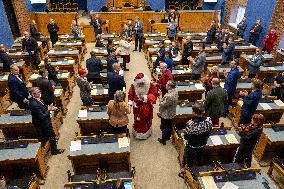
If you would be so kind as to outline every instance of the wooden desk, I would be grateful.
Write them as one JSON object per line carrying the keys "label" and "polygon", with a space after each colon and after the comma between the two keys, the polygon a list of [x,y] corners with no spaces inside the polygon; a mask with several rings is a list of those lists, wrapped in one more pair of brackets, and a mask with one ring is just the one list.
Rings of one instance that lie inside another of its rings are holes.
{"label": "wooden desk", "polygon": [[154,46],[157,45],[158,47],[158,44],[162,41],[164,41],[165,45],[170,45],[172,42],[171,41],[167,39],[165,40],[162,38],[152,38],[150,39],[146,39],[144,42],[144,49],[147,50],[150,46]]}
{"label": "wooden desk", "polygon": [[[174,81],[179,81],[184,82],[186,80],[190,80],[192,76],[192,72],[191,68],[185,67],[181,67],[183,66],[179,67],[179,69],[176,69],[178,68],[172,70],[172,73]],[[156,72],[158,77],[157,76],[157,80],[161,75],[162,74],[159,68],[156,68]]]}
{"label": "wooden desk", "polygon": [[85,45],[85,37],[84,35],[80,36],[79,37],[79,38],[74,36],[73,34],[61,34],[63,35],[58,35],[59,41],[70,41],[74,40],[72,41],[77,40],[79,40],[83,42],[83,45]]}
{"label": "wooden desk", "polygon": [[[107,67],[107,57],[101,57],[99,58],[101,61],[103,69],[106,69]],[[117,58],[118,62],[118,64],[119,62],[121,66],[123,63],[123,58]]]}
{"label": "wooden desk", "polygon": [[0,92],[1,94],[5,94],[8,90],[8,81],[9,73],[5,73],[4,75],[0,75]]}
{"label": "wooden desk", "polygon": [[279,49],[276,51],[275,60],[277,62],[283,62],[284,60],[284,49]]}
{"label": "wooden desk", "polygon": [[[240,65],[243,69],[247,69],[248,65],[249,62],[253,55],[241,54],[240,57],[240,62],[239,67]],[[263,54],[263,59],[262,63],[267,63],[271,62],[274,58],[272,54]]]}
{"label": "wooden desk", "polygon": [[[224,69],[227,73],[230,72],[231,68],[227,66],[218,66],[219,77],[222,79],[223,79],[225,78],[224,73]],[[240,77],[243,73],[245,71],[239,66],[238,67],[240,73]],[[212,68],[211,66],[210,66],[209,67],[208,65],[207,70],[209,73]]]}
{"label": "wooden desk", "polygon": [[29,62],[29,54],[28,52],[24,52],[20,50],[19,51],[13,52],[8,52],[7,54],[11,56],[12,59],[20,60],[19,59],[21,60],[23,59],[26,61],[24,62]]}
{"label": "wooden desk", "polygon": [[[42,42],[41,41],[37,41],[38,46],[39,50],[39,54],[41,59],[43,59],[45,54],[44,55],[44,50],[42,44]],[[16,49],[20,51],[22,50],[22,42],[14,42],[14,44],[12,46],[13,49]]]}
{"label": "wooden desk", "polygon": [[103,47],[96,47],[92,50],[96,53],[96,56],[101,57],[108,57],[108,55],[107,48]]}
{"label": "wooden desk", "polygon": [[78,41],[74,40],[76,41],[59,41],[55,43],[54,47],[57,48],[75,48],[80,51],[79,52],[82,56],[84,52],[83,46],[84,48],[83,43],[82,41]]}
{"label": "wooden desk", "polygon": [[78,65],[74,59],[60,58],[55,58],[53,59],[52,59],[50,63],[51,63],[52,66],[56,67],[58,66],[60,70],[68,70],[66,71],[70,72],[71,76],[72,76],[78,72]]}
{"label": "wooden desk", "polygon": [[103,102],[107,103],[109,101],[108,94],[108,86],[99,84],[93,84],[92,87],[93,87],[91,91],[91,95],[92,97],[95,101],[96,102]]}
{"label": "wooden desk", "polygon": [[[81,135],[89,135],[92,133],[98,133],[101,131],[108,131],[111,129],[109,123],[109,116],[108,116],[106,107],[100,112],[93,112],[86,110],[88,109],[79,110],[78,116],[77,118],[77,122],[79,125]],[[87,117],[79,117],[80,115],[80,111],[84,111],[87,112]]]}
{"label": "wooden desk", "polygon": [[270,64],[266,64],[268,65],[262,66],[260,68],[260,72],[258,73],[257,78],[258,78],[263,81],[267,83],[273,83],[274,79],[279,73],[284,71],[284,67],[283,64],[280,64],[268,66]]}
{"label": "wooden desk", "polygon": [[80,57],[79,50],[75,50],[70,48],[71,49],[67,48],[60,48],[56,49],[53,49],[48,52],[48,56],[51,58],[62,58],[69,57],[73,59],[79,64],[80,64]]}
{"label": "wooden desk", "polygon": [[202,83],[184,82],[185,83],[189,84],[185,86],[181,86],[178,82],[176,86],[176,91],[178,92],[179,98],[177,99],[182,100],[187,100],[191,102],[193,102],[197,100],[201,100],[202,99],[202,95],[205,91],[205,88],[204,88]]}
{"label": "wooden desk", "polygon": [[[54,89],[55,101],[55,106],[61,110],[61,113],[64,115],[66,115],[68,110],[67,107],[69,101],[70,101],[68,96],[65,95],[63,89],[59,87],[57,87]],[[61,124],[63,124],[63,118],[64,117],[60,116],[61,120],[60,118]]]}
{"label": "wooden desk", "polygon": [[167,31],[168,23],[154,23],[152,24],[151,25],[151,32],[158,32],[167,33]]}
{"label": "wooden desk", "polygon": [[197,32],[178,32],[177,34],[177,38],[181,41],[182,38],[184,38],[189,35],[193,38],[191,39],[204,39],[207,35],[207,33]]}
{"label": "wooden desk", "polygon": [[[108,165],[108,171],[113,172],[124,170],[129,171],[131,170],[130,155],[130,139],[127,137],[118,138],[117,142],[108,143],[88,144],[84,144],[85,137],[81,139],[74,140],[79,143],[79,150],[73,151],[71,142],[70,151],[68,157],[72,163],[74,174],[83,174],[90,171],[87,169],[94,171],[102,165]],[[121,140],[128,140],[128,144],[121,146]],[[81,144],[81,140],[84,142]]]}
{"label": "wooden desk", "polygon": [[[277,177],[278,176],[283,179],[284,178],[284,174],[283,159],[277,158],[275,158],[271,163],[270,167],[267,173],[271,178],[274,182],[276,182],[279,186],[283,188],[284,187],[283,183],[281,183]],[[277,176],[276,177],[273,175],[273,171],[276,172]]]}
{"label": "wooden desk", "polygon": [[174,119],[173,124],[176,128],[181,129],[185,128],[187,122],[193,117],[192,106],[186,106],[182,104],[181,105],[177,105],[176,108],[176,115]]}
{"label": "wooden desk", "polygon": [[[17,188],[34,189],[40,189],[39,182],[38,183],[37,178],[36,176],[32,176],[29,178],[22,178],[18,179],[8,178],[6,179],[6,177],[4,182],[5,182],[7,187],[10,188]],[[1,183],[1,178],[0,181]],[[7,180],[7,182],[5,181]]]}
{"label": "wooden desk", "polygon": [[166,33],[156,32],[146,32],[148,33],[144,33],[144,38],[147,39],[164,38],[166,38],[167,34],[166,36]]}
{"label": "wooden desk", "polygon": [[255,148],[254,153],[255,156],[258,161],[269,160],[271,160],[277,153],[280,149],[284,149],[284,131],[279,131],[277,132],[275,131],[271,128],[263,128],[263,131],[259,140]]}
{"label": "wooden desk", "polygon": [[[238,92],[245,90],[249,92],[252,90],[252,82],[242,82],[241,80],[239,81],[238,81],[236,89],[236,93],[240,93]],[[220,85],[223,89],[225,84],[224,82],[220,82]]]}
{"label": "wooden desk", "polygon": [[102,39],[107,39],[120,40],[120,38],[119,34],[113,33],[102,33],[101,36]]}
{"label": "wooden desk", "polygon": [[[240,144],[240,138],[238,134],[232,129],[233,130],[227,130],[227,133],[224,135],[211,135],[208,139],[205,149],[204,156],[204,162],[205,164],[209,164],[213,161],[220,161],[223,163],[228,163],[232,162],[235,154]],[[172,139],[178,152],[178,157],[180,165],[183,165],[184,155],[185,145],[185,141],[183,137],[183,130],[178,130],[174,128],[174,131]],[[218,139],[220,143],[214,141],[216,137]]]}
{"label": "wooden desk", "polygon": [[44,158],[45,154],[40,142],[33,141],[31,142],[32,141],[28,142],[28,146],[26,148],[4,149],[0,150],[0,168],[1,166],[0,173],[2,175],[7,175],[7,178],[12,177],[20,173],[32,176],[31,175],[35,173],[40,177],[43,179],[46,177],[47,170],[47,166]]}

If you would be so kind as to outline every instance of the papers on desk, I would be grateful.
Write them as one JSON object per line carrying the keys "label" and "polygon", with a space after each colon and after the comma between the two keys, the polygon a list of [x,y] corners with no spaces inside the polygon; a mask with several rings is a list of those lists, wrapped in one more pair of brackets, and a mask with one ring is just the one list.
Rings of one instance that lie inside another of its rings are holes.
{"label": "papers on desk", "polygon": [[204,186],[204,189],[218,189],[218,188],[215,182],[213,177],[211,176],[205,176],[201,177],[201,180]]}
{"label": "papers on desk", "polygon": [[281,107],[284,107],[284,103],[280,100],[274,100],[275,104]]}
{"label": "papers on desk", "polygon": [[204,89],[203,84],[199,83],[196,83],[195,86],[197,89],[202,90]]}
{"label": "papers on desk", "polygon": [[16,55],[21,55],[23,53],[21,52],[16,52]]}
{"label": "papers on desk", "polygon": [[129,146],[129,141],[128,137],[124,137],[122,138],[118,138],[119,149],[120,148],[124,148]]}
{"label": "papers on desk", "polygon": [[171,43],[171,41],[170,40],[166,40],[163,42],[167,43]]}
{"label": "papers on desk", "polygon": [[8,80],[8,76],[10,75],[4,75],[2,78],[2,80]]}
{"label": "papers on desk", "polygon": [[50,50],[49,53],[55,53],[55,50]]}
{"label": "papers on desk", "polygon": [[185,68],[184,71],[186,73],[191,73],[192,71],[192,69],[190,68]]}
{"label": "papers on desk", "polygon": [[65,44],[69,46],[73,44],[74,43],[66,43],[68,44]]}
{"label": "papers on desk", "polygon": [[96,95],[97,93],[97,89],[92,89],[91,91],[91,95]]}
{"label": "papers on desk", "polygon": [[108,89],[104,89],[103,92],[103,94],[108,94]]}
{"label": "papers on desk", "polygon": [[68,51],[61,51],[61,54],[68,54]]}
{"label": "papers on desk", "polygon": [[56,64],[62,64],[64,62],[62,61],[57,61]]}
{"label": "papers on desk", "polygon": [[226,83],[222,82],[221,81],[220,85],[223,89],[224,88],[224,84]]}
{"label": "papers on desk", "polygon": [[271,110],[272,108],[266,103],[259,103],[260,106],[265,110]]}
{"label": "papers on desk", "polygon": [[184,72],[184,70],[177,70],[175,71],[179,74],[183,74]]}
{"label": "papers on desk", "polygon": [[34,80],[38,78],[39,76],[39,74],[35,73],[31,75],[30,78],[30,79]]}
{"label": "papers on desk", "polygon": [[87,110],[79,110],[79,112],[78,117],[81,118],[86,118],[87,116]]}
{"label": "papers on desk", "polygon": [[276,71],[277,69],[274,67],[268,67],[268,69],[272,71]]}
{"label": "papers on desk", "polygon": [[100,49],[96,49],[96,48],[92,50],[96,53],[98,53],[98,50]]}
{"label": "papers on desk", "polygon": [[81,149],[81,140],[76,140],[78,141],[71,141],[70,150],[70,152],[76,151],[80,151]]}
{"label": "papers on desk", "polygon": [[62,89],[55,89],[54,91],[54,95],[57,96],[59,96],[61,93]]}
{"label": "papers on desk", "polygon": [[68,78],[69,76],[69,72],[64,72],[66,73],[62,73],[61,76],[63,78]]}
{"label": "papers on desk", "polygon": [[219,145],[223,144],[222,140],[221,139],[218,135],[214,135],[209,137],[213,144],[215,145]]}
{"label": "papers on desk", "polygon": [[122,70],[120,70],[119,73],[120,76],[123,76],[124,75],[124,71]]}
{"label": "papers on desk", "polygon": [[222,189],[237,189],[240,188],[236,185],[230,182],[226,182],[224,186],[223,185]]}
{"label": "papers on desk", "polygon": [[227,141],[231,144],[238,144],[239,143],[234,134],[226,134],[225,137]]}

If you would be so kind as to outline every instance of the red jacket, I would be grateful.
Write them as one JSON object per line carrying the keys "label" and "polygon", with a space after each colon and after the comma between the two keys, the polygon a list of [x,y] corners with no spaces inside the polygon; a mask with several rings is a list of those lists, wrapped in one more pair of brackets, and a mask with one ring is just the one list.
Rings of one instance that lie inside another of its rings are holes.
{"label": "red jacket", "polygon": [[157,89],[160,89],[162,93],[162,95],[163,97],[166,93],[167,92],[166,85],[169,80],[173,80],[173,78],[172,74],[170,70],[166,70],[160,77],[157,83],[158,83],[157,87],[159,88]]}
{"label": "red jacket", "polygon": [[276,41],[277,41],[277,33],[273,34],[270,32],[268,32],[264,39],[264,49],[272,51]]}

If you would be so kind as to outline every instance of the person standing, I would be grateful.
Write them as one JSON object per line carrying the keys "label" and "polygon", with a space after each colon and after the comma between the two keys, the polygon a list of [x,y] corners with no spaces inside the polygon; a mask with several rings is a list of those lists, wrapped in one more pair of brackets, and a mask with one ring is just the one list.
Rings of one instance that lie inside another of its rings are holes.
{"label": "person standing", "polygon": [[212,84],[212,82],[210,82],[214,79],[212,78],[219,78],[218,68],[217,66],[213,66],[210,70],[208,75],[206,75],[206,77],[203,83],[203,84],[205,87],[205,96],[206,96],[208,92],[212,89],[213,89]]}
{"label": "person standing", "polygon": [[229,65],[231,69],[230,68],[230,72],[226,72],[226,70],[224,70],[225,81],[224,88],[225,89],[227,90],[228,96],[228,100],[226,104],[225,102],[224,111],[224,115],[228,114],[228,106],[231,105],[232,105],[232,98],[234,97],[237,85],[238,77],[239,79],[240,74],[239,70],[237,66],[237,64],[234,60],[232,61],[231,61]]}
{"label": "person standing", "polygon": [[167,33],[170,40],[173,41],[174,41],[177,33],[177,23],[173,20],[170,21],[172,22],[169,22],[167,29]]}
{"label": "person standing", "polygon": [[30,95],[28,90],[25,84],[19,77],[19,69],[17,65],[16,64],[12,64],[11,67],[11,72],[8,77],[8,86],[10,95],[10,100],[13,102],[17,103],[20,109],[29,109],[28,105],[29,101],[28,98],[29,100]]}
{"label": "person standing", "polygon": [[189,63],[188,57],[191,56],[193,49],[193,42],[191,41],[191,37],[192,36],[188,35],[183,42],[184,42],[184,48],[182,56],[182,64],[184,65],[188,65]]}
{"label": "person standing", "polygon": [[272,87],[271,96],[277,96],[277,99],[279,99],[283,101],[284,101],[284,72],[280,72],[274,79],[273,85]]}
{"label": "person standing", "polygon": [[42,69],[39,71],[39,75],[40,75],[36,80],[36,85],[40,90],[42,95],[41,98],[43,102],[47,105],[53,104],[55,100],[54,91],[55,86],[47,79],[48,77],[48,71],[46,69]]}
{"label": "person standing", "polygon": [[84,68],[80,68],[78,72],[79,76],[76,78],[76,82],[78,86],[80,89],[80,97],[83,103],[83,106],[88,106],[93,104],[94,102],[91,96],[91,89],[92,91],[91,84],[86,80],[87,70]]}
{"label": "person standing", "polygon": [[167,65],[167,69],[171,71],[172,72],[174,64],[172,56],[172,53],[170,51],[166,51],[165,54],[165,62]]}
{"label": "person standing", "polygon": [[252,115],[255,113],[260,100],[262,97],[262,88],[263,84],[258,78],[257,80],[253,80],[252,85],[252,90],[250,94],[246,91],[241,91],[240,94],[243,98],[243,104],[241,108],[241,113],[240,124],[249,124],[251,121]]}
{"label": "person standing", "polygon": [[219,119],[222,114],[223,114],[224,110],[224,105],[227,101],[227,91],[220,86],[220,80],[217,78],[213,78],[212,81],[212,87],[214,88],[207,93],[204,105],[208,116],[211,118],[213,126],[214,125],[220,126],[219,125]]}
{"label": "person standing", "polygon": [[37,41],[34,38],[30,37],[29,33],[26,30],[24,33],[24,37],[22,41],[22,51],[25,51],[29,53],[29,56],[33,63],[33,66],[38,69],[38,65],[40,64],[39,49]]}
{"label": "person standing", "polygon": [[161,62],[165,62],[165,55],[166,49],[165,51],[164,41],[160,41],[159,44],[159,51],[157,53],[157,58],[154,66],[154,70],[160,63]]}
{"label": "person standing", "polygon": [[57,86],[59,86],[62,84],[59,81],[58,77],[57,76],[59,69],[59,67],[56,67],[52,66],[50,62],[49,61],[48,56],[46,56],[44,60],[44,66],[45,68],[48,72],[48,80],[52,82]]}
{"label": "person standing", "polygon": [[160,76],[158,81],[157,82],[157,87],[161,92],[162,94],[162,98],[167,92],[166,85],[168,81],[173,80],[173,77],[171,71],[167,69],[167,64],[165,63],[160,63],[160,70],[162,74]]}
{"label": "person standing", "polygon": [[178,94],[175,89],[175,84],[173,81],[169,80],[166,85],[167,92],[163,97],[161,91],[159,94],[160,103],[159,108],[159,114],[161,118],[161,122],[160,127],[162,133],[162,137],[160,138],[158,138],[158,140],[161,144],[166,145],[166,141],[170,140],[171,136],[172,128],[172,123],[173,119],[176,115],[176,109],[178,97]]}
{"label": "person standing", "polygon": [[232,38],[230,38],[228,42],[229,42],[228,46],[226,43],[223,43],[223,47],[222,60],[221,65],[223,65],[227,64],[231,61],[233,60],[233,55],[235,47],[235,45]]}
{"label": "person standing", "polygon": [[156,102],[156,98],[158,97],[157,87],[154,84],[150,82],[149,78],[142,73],[140,73],[136,75],[134,82],[131,86],[128,93],[128,97],[129,103],[133,108],[134,119],[133,132],[134,137],[138,139],[146,139],[151,136],[152,131],[151,126],[152,126],[153,112],[153,104],[157,103]]}
{"label": "person standing", "polygon": [[93,51],[90,52],[91,57],[90,58],[86,60],[86,67],[88,71],[88,74],[86,75],[88,82],[92,82],[98,84],[102,83],[101,82],[100,71],[102,71],[102,64],[100,59],[96,57],[96,53]]}
{"label": "person standing", "polygon": [[241,125],[240,138],[240,145],[234,159],[235,164],[236,163],[245,163],[246,166],[251,167],[252,155],[254,149],[261,135],[265,118],[262,114],[254,114],[251,121],[250,125]]}
{"label": "person standing", "polygon": [[247,19],[245,15],[242,19],[242,20],[237,26],[237,35],[242,38],[243,38],[245,30],[246,30],[247,24]]}
{"label": "person standing", "polygon": [[12,59],[9,54],[7,54],[6,50],[3,44],[0,44],[0,63],[4,64],[3,65],[3,70],[4,72],[8,72],[10,71],[10,67],[13,63]]}
{"label": "person standing", "polygon": [[264,44],[263,51],[267,51],[268,53],[272,53],[270,52],[274,50],[273,49],[277,41],[278,36],[275,29],[271,29],[270,32],[268,32],[264,39]]}
{"label": "person standing", "polygon": [[112,72],[113,70],[113,64],[118,62],[116,55],[116,52],[113,48],[110,52],[110,54],[107,58],[106,60],[107,62],[107,72]]}
{"label": "person standing", "polygon": [[212,44],[214,41],[217,29],[216,26],[216,22],[213,20],[210,26],[210,28],[207,32],[206,43],[208,44]]}
{"label": "person standing", "polygon": [[102,20],[100,19],[98,14],[97,13],[94,19],[93,18],[91,22],[94,28],[95,36],[97,36],[97,35],[102,33]]}
{"label": "person standing", "polygon": [[127,40],[127,36],[121,36],[121,39],[119,43],[119,47],[120,51],[119,52],[121,56],[123,59],[123,67],[125,71],[130,71],[126,68],[126,64],[130,62],[130,54],[131,42],[130,44]]}
{"label": "person standing", "polygon": [[113,71],[108,73],[108,83],[109,87],[108,92],[109,99],[112,100],[116,91],[119,90],[123,91],[123,88],[126,87],[125,81],[123,75],[120,75],[120,72],[121,68],[119,63],[115,63],[114,65],[113,63]]}
{"label": "person standing", "polygon": [[119,133],[126,133],[127,131],[127,126],[129,122],[128,115],[131,111],[131,107],[125,102],[125,98],[126,96],[124,92],[120,90],[117,90],[114,95],[114,99],[109,101],[108,106],[107,112],[109,116],[109,122],[113,129],[114,133],[118,134]]}
{"label": "person standing", "polygon": [[250,78],[254,78],[259,72],[260,71],[260,67],[262,64],[264,58],[261,53],[261,49],[257,48],[256,51],[255,56],[254,54],[250,60],[249,59],[248,67],[249,73],[248,77]]}
{"label": "person standing", "polygon": [[40,88],[36,87],[32,89],[32,97],[29,102],[29,107],[31,112],[33,125],[40,131],[42,137],[42,141],[40,142],[44,143],[50,140],[51,154],[54,155],[60,154],[64,152],[64,150],[60,149],[58,149],[57,145],[56,136],[52,128],[50,115],[50,111],[53,111],[58,109],[52,105],[54,104],[52,104],[48,106],[41,100],[41,93]]}
{"label": "person standing", "polygon": [[50,35],[50,39],[52,43],[52,47],[54,47],[54,45],[58,40],[58,34],[59,28],[58,26],[53,19],[50,19],[50,21],[48,25],[47,26],[48,31]]}
{"label": "person standing", "polygon": [[139,51],[140,53],[142,48],[143,32],[143,24],[139,19],[139,17],[136,17],[134,25],[135,39],[135,47],[134,51],[137,51],[138,45],[139,42]]}
{"label": "person standing", "polygon": [[191,66],[192,72],[192,78],[190,79],[195,80],[199,80],[201,76],[202,72],[203,73],[206,60],[205,45],[204,43],[201,47],[200,45],[200,50],[197,57],[196,56],[194,60],[190,55],[188,58],[189,61]]}
{"label": "person standing", "polygon": [[256,45],[259,39],[259,37],[263,29],[261,25],[261,20],[259,19],[257,19],[256,22],[250,29],[249,43],[252,43],[252,45]]}
{"label": "person standing", "polygon": [[37,40],[39,40],[39,39],[41,35],[40,31],[39,33],[37,29],[35,20],[32,20],[30,26],[30,33],[31,37]]}

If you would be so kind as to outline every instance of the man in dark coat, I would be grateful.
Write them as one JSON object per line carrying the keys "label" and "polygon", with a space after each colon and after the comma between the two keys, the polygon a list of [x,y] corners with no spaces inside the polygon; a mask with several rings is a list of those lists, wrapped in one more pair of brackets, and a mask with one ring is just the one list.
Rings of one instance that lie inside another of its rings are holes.
{"label": "man in dark coat", "polygon": [[221,65],[228,64],[232,59],[233,61],[233,55],[235,47],[235,45],[232,38],[229,39],[229,43],[228,45],[225,43],[223,43],[223,47],[222,60]]}
{"label": "man in dark coat", "polygon": [[257,19],[255,24],[250,28],[250,31],[249,42],[253,44],[254,45],[256,45],[259,39],[260,33],[261,33],[263,29],[261,25],[261,20],[259,19]]}
{"label": "man in dark coat", "polygon": [[16,64],[12,64],[14,65],[11,65],[11,72],[8,78],[8,86],[10,94],[10,100],[13,102],[17,103],[20,109],[28,109],[28,104],[29,92],[25,84],[19,77],[19,69],[17,65]]}
{"label": "man in dark coat", "polygon": [[37,41],[34,38],[30,37],[29,33],[26,30],[24,33],[24,37],[22,41],[22,50],[28,52],[29,54],[29,56],[33,63],[33,66],[36,68],[38,68],[39,63],[40,65],[39,49]]}
{"label": "man in dark coat", "polygon": [[97,36],[97,35],[102,33],[102,20],[100,19],[98,14],[97,13],[94,19],[93,18],[91,22],[94,28],[95,35]]}
{"label": "man in dark coat", "polygon": [[189,34],[184,41],[184,48],[182,56],[182,64],[184,65],[188,65],[189,63],[189,59],[188,61],[189,56],[191,56],[193,49],[193,42],[191,41],[191,37]]}
{"label": "man in dark coat", "polygon": [[138,18],[137,16],[134,24],[135,40],[135,50],[133,51],[137,51],[138,45],[139,42],[139,51],[140,53],[142,48],[143,32],[143,23],[139,20],[139,16]]}
{"label": "man in dark coat", "polygon": [[247,91],[242,91],[241,90],[240,95],[243,96],[243,104],[241,110],[241,116],[240,123],[243,124],[249,124],[253,115],[256,111],[257,107],[262,96],[262,85],[263,85],[261,81],[257,79],[258,80],[253,80],[252,87],[252,91],[249,95]]}
{"label": "man in dark coat", "polygon": [[217,29],[216,28],[216,24],[214,20],[213,20],[211,24],[210,28],[207,32],[206,43],[208,44],[212,44],[214,41]]}
{"label": "man in dark coat", "polygon": [[46,105],[50,105],[50,104],[54,103],[55,98],[54,93],[54,85],[47,79],[48,75],[48,71],[45,69],[41,69],[39,72],[39,76],[36,80],[36,86],[39,87],[40,90],[42,95],[41,98]]}
{"label": "man in dark coat", "polygon": [[52,111],[58,109],[52,105],[54,104],[52,104],[48,106],[41,100],[41,92],[38,87],[34,87],[32,91],[32,96],[33,96],[30,100],[29,105],[32,117],[32,122],[35,127],[40,131],[41,135],[41,142],[44,143],[48,141],[49,139],[51,148],[51,154],[53,155],[60,154],[64,152],[64,150],[59,150],[57,147],[56,136],[52,128],[50,115],[50,111]]}
{"label": "man in dark coat", "polygon": [[157,57],[154,67],[155,68],[159,66],[160,62],[165,62],[165,55],[166,49],[165,51],[164,41],[160,41],[159,44],[159,48],[160,48],[157,54]]}
{"label": "man in dark coat", "polygon": [[243,38],[245,30],[246,30],[247,24],[246,19],[247,19],[245,15],[242,19],[242,20],[237,26],[237,31],[238,37],[239,35],[242,39]]}
{"label": "man in dark coat", "polygon": [[107,72],[112,72],[113,70],[113,64],[118,62],[116,55],[116,53],[114,49],[110,52],[112,53],[107,57],[106,62],[107,60]]}
{"label": "man in dark coat", "polygon": [[35,20],[32,20],[30,26],[30,33],[31,37],[32,37],[37,40],[39,40],[40,36],[41,36],[40,32],[38,32],[36,25],[36,24]]}
{"label": "man in dark coat", "polygon": [[50,21],[48,25],[47,26],[48,31],[50,35],[50,39],[52,43],[52,48],[54,45],[58,40],[58,34],[59,28],[53,19],[50,19]]}
{"label": "man in dark coat", "polygon": [[108,73],[108,83],[109,87],[108,92],[109,99],[112,100],[116,91],[119,90],[123,91],[123,88],[126,87],[125,81],[123,76],[119,74],[119,72],[121,69],[120,65],[119,63],[115,63],[114,65],[113,63],[113,71]]}
{"label": "man in dark coat", "polygon": [[101,70],[102,72],[102,64],[100,59],[96,57],[96,55],[94,51],[91,51],[90,56],[91,54],[91,58],[87,59],[86,62],[86,67],[88,71],[88,73],[86,77],[89,82],[93,82],[98,84],[101,83],[100,72]]}
{"label": "man in dark coat", "polygon": [[55,83],[56,86],[60,86],[62,84],[59,81],[58,77],[57,76],[59,69],[60,68],[52,66],[50,62],[49,61],[48,57],[46,56],[44,60],[45,69],[48,71],[48,80]]}
{"label": "man in dark coat", "polygon": [[8,72],[10,71],[10,67],[13,63],[12,59],[6,52],[6,50],[3,44],[0,44],[0,63],[4,64],[3,65],[3,70],[4,72]]}

